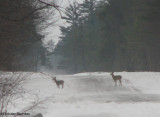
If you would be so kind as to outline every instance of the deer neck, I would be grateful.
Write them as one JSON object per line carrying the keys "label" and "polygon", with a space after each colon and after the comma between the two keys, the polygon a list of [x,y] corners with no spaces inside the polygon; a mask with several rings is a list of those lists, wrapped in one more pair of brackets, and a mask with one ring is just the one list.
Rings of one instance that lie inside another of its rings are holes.
{"label": "deer neck", "polygon": [[112,78],[115,79],[115,77],[112,73]]}
{"label": "deer neck", "polygon": [[112,77],[113,79],[114,77],[113,73],[112,75],[111,73]]}
{"label": "deer neck", "polygon": [[58,80],[54,79],[55,83],[57,83],[57,81]]}

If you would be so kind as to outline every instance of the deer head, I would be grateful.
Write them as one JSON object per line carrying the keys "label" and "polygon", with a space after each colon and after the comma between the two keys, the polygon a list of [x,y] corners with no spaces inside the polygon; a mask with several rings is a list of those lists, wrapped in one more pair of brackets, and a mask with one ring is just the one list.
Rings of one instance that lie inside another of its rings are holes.
{"label": "deer head", "polygon": [[113,75],[114,71],[113,73],[112,71],[110,75]]}

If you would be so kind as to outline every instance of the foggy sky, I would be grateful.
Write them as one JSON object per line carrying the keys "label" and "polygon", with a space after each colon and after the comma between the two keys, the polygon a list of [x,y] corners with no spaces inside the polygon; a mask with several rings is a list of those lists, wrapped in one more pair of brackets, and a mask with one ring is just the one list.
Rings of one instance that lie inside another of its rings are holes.
{"label": "foggy sky", "polygon": [[[50,40],[53,40],[55,43],[56,45],[59,39],[60,33],[61,33],[59,27],[59,26],[63,25],[67,25],[65,21],[63,21],[60,17],[60,13],[59,15],[58,11],[56,11],[56,16],[53,16],[55,18],[56,17],[57,23],[56,21],[56,26],[53,26],[45,30],[45,40],[46,42]],[[84,0],[59,0],[59,6],[63,7],[62,8],[63,11],[65,8],[66,7],[70,4],[68,3],[73,3],[71,2],[76,1],[80,3]],[[63,12],[62,13],[63,15]]]}

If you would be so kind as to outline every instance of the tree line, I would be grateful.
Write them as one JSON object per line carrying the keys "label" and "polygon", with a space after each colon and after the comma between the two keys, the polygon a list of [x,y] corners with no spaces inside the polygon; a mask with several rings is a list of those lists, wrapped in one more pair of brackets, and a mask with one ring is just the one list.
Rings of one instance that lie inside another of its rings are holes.
{"label": "tree line", "polygon": [[[39,65],[44,65],[46,56],[47,50],[44,46],[43,41],[44,37],[43,35],[39,33],[40,28],[37,27],[41,25],[41,28],[43,28],[42,23],[48,19],[45,19],[51,15],[51,11],[52,11],[51,7],[58,9],[58,7],[54,1],[52,1],[52,3],[48,1],[38,0],[0,0],[0,70],[13,71],[21,70],[30,71],[37,71]],[[44,12],[47,11],[49,12]]]}
{"label": "tree line", "polygon": [[116,0],[108,0],[110,1],[102,0],[84,0],[84,2],[80,4],[75,2],[66,8],[64,20],[70,25],[68,26],[62,26],[60,27],[62,34],[59,42],[54,50],[54,54],[62,56],[62,58],[57,67],[60,69],[64,69],[70,73],[96,71],[160,71],[160,56],[159,52],[160,48],[160,1],[154,0]]}

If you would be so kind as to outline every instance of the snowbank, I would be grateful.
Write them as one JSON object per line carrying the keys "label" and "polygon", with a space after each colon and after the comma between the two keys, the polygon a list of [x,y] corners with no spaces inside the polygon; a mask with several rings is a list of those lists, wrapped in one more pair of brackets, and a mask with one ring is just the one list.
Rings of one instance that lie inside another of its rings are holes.
{"label": "snowbank", "polygon": [[53,117],[51,116],[58,117],[160,117],[160,110],[159,112],[160,106],[160,73],[158,72],[116,72],[115,75],[121,75],[122,79],[123,87],[115,87],[112,79],[110,73],[104,72],[95,72],[93,73],[82,73],[71,75],[56,75],[58,80],[64,80],[64,89],[58,89],[56,85],[52,80],[52,78],[49,74],[37,73],[33,73],[27,78],[23,84],[23,86],[26,90],[27,94],[25,95],[23,99],[19,99],[15,100],[16,106],[12,106],[12,112],[14,112],[22,109],[26,106],[33,103],[37,98],[40,100],[46,99],[44,103],[39,104],[34,110],[30,111],[31,113],[40,112],[44,114],[44,117]]}

